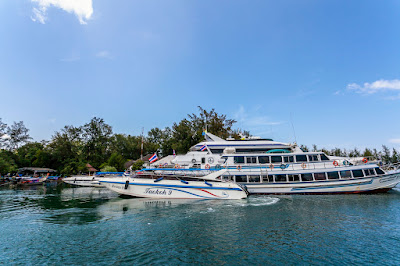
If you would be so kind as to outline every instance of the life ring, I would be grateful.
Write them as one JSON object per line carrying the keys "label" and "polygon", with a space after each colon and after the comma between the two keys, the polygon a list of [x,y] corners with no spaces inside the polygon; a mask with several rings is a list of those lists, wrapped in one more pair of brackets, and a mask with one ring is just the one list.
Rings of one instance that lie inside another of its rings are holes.
{"label": "life ring", "polygon": [[240,171],[242,168],[241,164],[240,166],[239,164],[237,167],[237,171],[238,169]]}
{"label": "life ring", "polygon": [[335,160],[333,163],[333,164],[335,167],[339,165],[338,161]]}
{"label": "life ring", "polygon": [[192,159],[192,163],[196,163],[196,159]]}
{"label": "life ring", "polygon": [[270,169],[273,169],[274,167],[274,165],[272,163],[269,165]]}
{"label": "life ring", "polygon": [[302,163],[301,166],[304,170],[307,166],[305,163]]}
{"label": "life ring", "polygon": [[364,157],[362,160],[365,164],[366,163],[368,162],[368,159]]}
{"label": "life ring", "polygon": [[206,164],[205,167],[205,169],[210,169],[210,165],[208,164]]}
{"label": "life ring", "polygon": [[179,164],[177,164],[173,167],[175,168],[179,168],[180,167]]}

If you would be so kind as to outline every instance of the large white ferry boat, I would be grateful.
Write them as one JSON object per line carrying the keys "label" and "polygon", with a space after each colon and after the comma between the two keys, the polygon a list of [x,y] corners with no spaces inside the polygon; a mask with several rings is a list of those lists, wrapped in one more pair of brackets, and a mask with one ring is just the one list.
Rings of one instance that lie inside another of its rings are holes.
{"label": "large white ferry boat", "polygon": [[[358,193],[387,191],[396,186],[400,181],[400,168],[395,168],[394,170],[385,172],[381,167],[382,162],[374,161],[368,162],[367,158],[361,158],[330,157],[322,152],[304,152],[295,144],[287,144],[263,140],[261,145],[254,149],[250,148],[246,141],[235,148],[228,144],[237,142],[225,141],[209,133],[213,139],[197,144],[185,155],[176,157],[174,168],[150,169],[159,173],[174,175],[178,173],[187,175],[200,176],[222,169],[228,170],[218,177],[224,180],[229,180],[246,186],[250,194],[283,194],[306,193]],[[214,142],[221,145],[215,154],[210,147]],[[252,146],[255,142],[249,142]]]}

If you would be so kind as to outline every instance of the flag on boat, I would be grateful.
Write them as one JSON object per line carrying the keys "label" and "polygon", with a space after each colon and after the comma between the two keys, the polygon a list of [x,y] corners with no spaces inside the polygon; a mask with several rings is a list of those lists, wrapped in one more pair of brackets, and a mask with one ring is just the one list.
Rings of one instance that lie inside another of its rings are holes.
{"label": "flag on boat", "polygon": [[155,153],[149,158],[149,162],[152,163],[158,160],[157,154]]}
{"label": "flag on boat", "polygon": [[207,150],[207,146],[205,145],[203,145],[200,149],[200,151],[203,151]]}
{"label": "flag on boat", "polygon": [[176,156],[175,150],[173,150],[173,156]]}

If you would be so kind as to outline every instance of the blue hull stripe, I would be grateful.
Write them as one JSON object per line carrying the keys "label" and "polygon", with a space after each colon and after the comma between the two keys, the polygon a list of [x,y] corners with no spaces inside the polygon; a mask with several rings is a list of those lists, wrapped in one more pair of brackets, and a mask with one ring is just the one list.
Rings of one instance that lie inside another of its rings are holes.
{"label": "blue hull stripe", "polygon": [[207,199],[211,199],[222,198],[224,197],[211,197],[203,196],[196,194],[186,191],[178,189],[172,188],[171,189],[173,190],[186,193],[189,194],[199,197]]}
{"label": "blue hull stripe", "polygon": [[[174,185],[158,184],[140,183],[135,183],[129,182],[129,185],[149,186],[157,187],[176,188],[190,188],[201,189],[205,189],[210,190],[208,189],[223,190],[229,190],[242,191],[242,189],[238,188],[228,188],[218,187],[214,187],[206,186],[208,187],[190,186]],[[125,182],[106,181],[99,181],[102,183],[108,183],[121,184],[125,184]]]}

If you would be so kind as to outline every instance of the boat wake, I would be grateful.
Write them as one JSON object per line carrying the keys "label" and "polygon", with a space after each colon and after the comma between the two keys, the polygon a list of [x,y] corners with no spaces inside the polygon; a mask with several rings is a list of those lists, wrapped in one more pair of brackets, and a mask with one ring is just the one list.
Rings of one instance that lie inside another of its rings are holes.
{"label": "boat wake", "polygon": [[238,201],[231,205],[232,206],[238,206],[245,207],[252,206],[256,207],[261,206],[265,206],[272,205],[278,203],[280,199],[279,198],[269,197],[249,197],[251,198],[246,198],[248,199]]}

